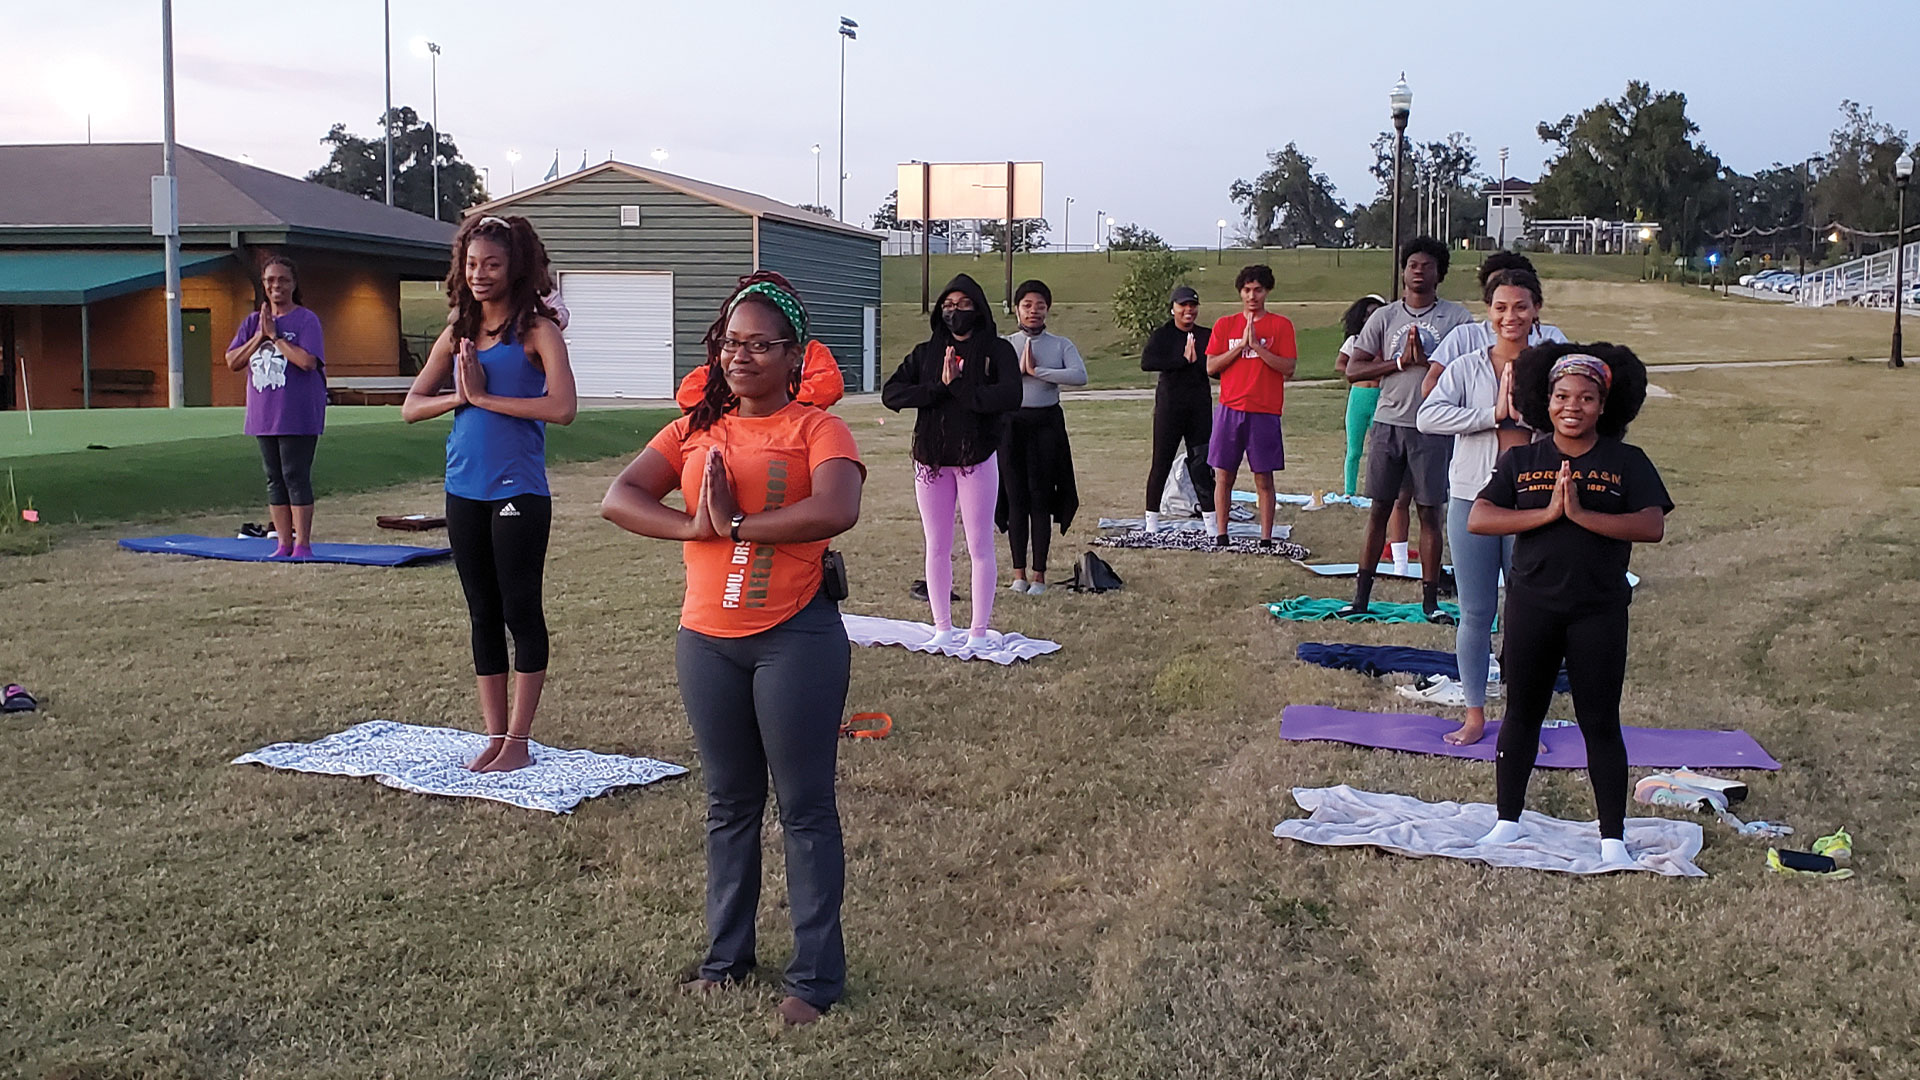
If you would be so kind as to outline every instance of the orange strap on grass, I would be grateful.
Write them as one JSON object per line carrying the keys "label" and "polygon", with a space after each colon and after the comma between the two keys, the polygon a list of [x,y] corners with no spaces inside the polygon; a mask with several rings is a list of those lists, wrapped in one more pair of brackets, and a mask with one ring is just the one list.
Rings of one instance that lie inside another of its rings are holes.
{"label": "orange strap on grass", "polygon": [[855,739],[884,739],[890,735],[893,725],[893,721],[890,715],[880,712],[863,712],[853,714],[841,727],[842,736]]}

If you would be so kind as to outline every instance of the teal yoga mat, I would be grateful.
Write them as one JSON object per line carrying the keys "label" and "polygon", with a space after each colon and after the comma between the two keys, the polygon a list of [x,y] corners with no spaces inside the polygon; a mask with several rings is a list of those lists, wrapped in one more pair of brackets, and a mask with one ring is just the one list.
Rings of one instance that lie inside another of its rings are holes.
{"label": "teal yoga mat", "polygon": [[[1268,604],[1269,613],[1278,619],[1307,622],[1337,619],[1335,612],[1348,605],[1350,600],[1301,596]],[[1370,604],[1368,614],[1340,620],[1345,622],[1382,624],[1395,623],[1428,623],[1420,604],[1411,603],[1397,603],[1374,600]],[[1456,604],[1444,602],[1439,605],[1441,610],[1457,619],[1460,612]]]}

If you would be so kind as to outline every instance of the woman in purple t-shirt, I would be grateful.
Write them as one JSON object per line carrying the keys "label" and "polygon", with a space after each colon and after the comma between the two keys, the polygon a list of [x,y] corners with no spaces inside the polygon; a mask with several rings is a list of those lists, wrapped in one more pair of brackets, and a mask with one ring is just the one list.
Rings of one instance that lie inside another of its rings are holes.
{"label": "woman in purple t-shirt", "polygon": [[261,273],[266,302],[242,322],[225,357],[231,371],[249,370],[244,433],[258,437],[267,479],[269,510],[279,543],[274,558],[304,559],[313,556],[311,531],[314,502],[310,473],[319,437],[323,433],[327,395],[323,361],[324,345],[320,320],[302,304],[293,262],[278,254],[267,260]]}

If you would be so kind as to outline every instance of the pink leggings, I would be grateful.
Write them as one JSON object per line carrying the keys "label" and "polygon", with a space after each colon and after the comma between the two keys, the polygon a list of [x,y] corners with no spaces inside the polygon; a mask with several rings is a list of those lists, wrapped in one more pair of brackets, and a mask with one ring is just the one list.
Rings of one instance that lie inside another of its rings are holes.
{"label": "pink leggings", "polygon": [[989,628],[997,580],[994,534],[994,515],[999,489],[997,453],[974,466],[932,468],[915,463],[915,492],[926,540],[925,573],[935,628],[944,631],[952,628],[951,599],[955,509],[958,505],[971,563],[972,632],[977,634]]}

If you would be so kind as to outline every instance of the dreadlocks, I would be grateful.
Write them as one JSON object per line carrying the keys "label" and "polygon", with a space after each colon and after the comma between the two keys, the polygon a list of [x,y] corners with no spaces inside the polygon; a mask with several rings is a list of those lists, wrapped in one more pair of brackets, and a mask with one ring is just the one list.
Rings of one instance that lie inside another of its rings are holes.
{"label": "dreadlocks", "polygon": [[[753,286],[765,284],[775,287],[788,295],[799,306],[799,294],[788,281],[777,272],[762,270],[740,278],[736,287],[722,306],[720,314],[707,330],[703,340],[707,353],[707,382],[703,399],[689,411],[689,433],[705,430],[738,405],[738,400],[728,385],[720,351],[731,316],[738,306],[750,303],[759,305],[777,317],[787,328],[797,350],[804,350],[804,308],[800,308],[803,325],[796,326],[792,317],[775,301],[759,292],[748,292]],[[800,388],[804,361],[793,366],[789,379],[788,390],[790,397],[797,397]]]}

